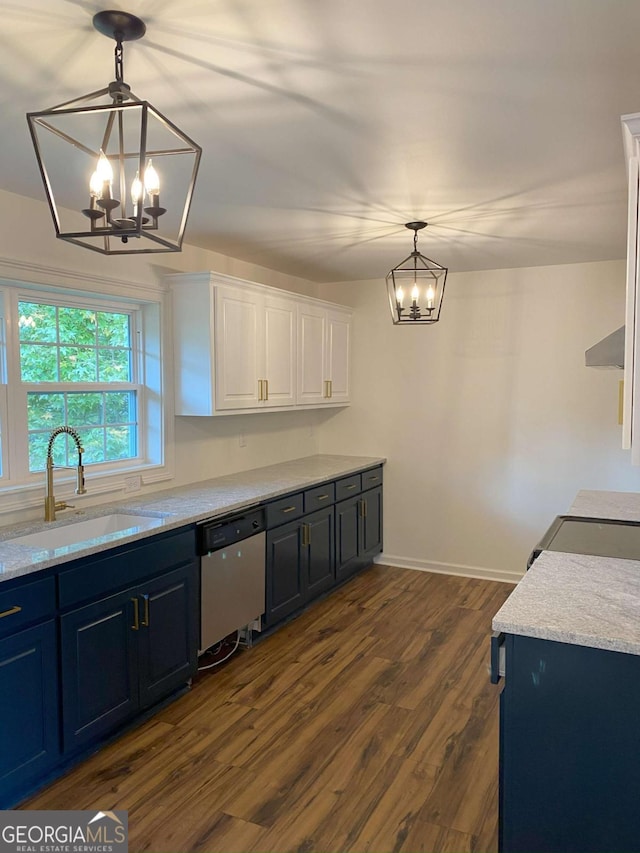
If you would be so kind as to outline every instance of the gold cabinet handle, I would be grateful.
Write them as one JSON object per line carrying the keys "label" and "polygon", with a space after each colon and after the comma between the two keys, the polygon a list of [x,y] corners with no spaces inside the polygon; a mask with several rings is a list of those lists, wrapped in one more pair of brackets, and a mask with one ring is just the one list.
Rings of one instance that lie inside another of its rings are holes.
{"label": "gold cabinet handle", "polygon": [[143,603],[143,618],[141,624],[144,627],[149,627],[150,622],[149,601],[149,595],[147,594],[142,595]]}
{"label": "gold cabinet handle", "polygon": [[316,499],[319,501],[321,501],[328,500],[330,496],[327,494],[321,494],[323,495],[318,495]]}
{"label": "gold cabinet handle", "polygon": [[269,382],[266,378],[264,381],[265,387],[265,394],[264,398],[267,402],[269,398]]}
{"label": "gold cabinet handle", "polygon": [[371,481],[375,482],[379,480],[379,477],[377,476],[370,476],[369,475],[368,480]]}
{"label": "gold cabinet handle", "polygon": [[292,512],[296,510],[296,506],[289,506],[282,509],[282,513],[285,514]]}
{"label": "gold cabinet handle", "polygon": [[350,484],[345,487],[345,490],[354,490],[358,487],[354,484]]}
{"label": "gold cabinet handle", "polygon": [[328,393],[329,398],[332,398],[332,380],[328,380],[329,390],[329,395]]}
{"label": "gold cabinet handle", "polygon": [[363,519],[367,517],[367,503],[365,499],[360,500],[360,515]]}
{"label": "gold cabinet handle", "polygon": [[132,597],[131,600],[133,602],[134,612],[134,621],[131,627],[133,631],[138,631],[140,627],[139,616],[139,603],[137,597]]}
{"label": "gold cabinet handle", "polygon": [[306,523],[303,523],[302,528],[302,547],[309,546],[311,542],[310,529],[310,525]]}
{"label": "gold cabinet handle", "polygon": [[16,614],[22,610],[22,607],[16,605],[1,613],[0,614],[0,618],[3,618],[12,615]]}
{"label": "gold cabinet handle", "polygon": [[259,387],[258,392],[258,401],[263,401],[264,398],[263,393],[263,380],[259,378],[258,383]]}
{"label": "gold cabinet handle", "polygon": [[328,399],[329,397],[329,380],[324,380],[324,392],[323,396]]}

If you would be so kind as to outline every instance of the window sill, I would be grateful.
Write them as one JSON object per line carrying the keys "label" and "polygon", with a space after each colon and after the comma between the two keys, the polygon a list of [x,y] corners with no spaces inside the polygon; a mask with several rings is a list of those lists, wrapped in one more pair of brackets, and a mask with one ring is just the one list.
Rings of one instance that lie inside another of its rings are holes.
{"label": "window sill", "polygon": [[[141,495],[147,486],[174,479],[174,471],[165,465],[150,464],[133,466],[108,473],[99,473],[93,476],[90,471],[85,470],[85,484],[87,491],[85,495],[75,495],[76,478],[73,469],[54,468],[54,490],[56,499],[68,501],[78,507],[86,507],[102,503],[105,496]],[[43,507],[45,486],[45,474],[43,470],[41,481],[27,484],[0,486],[0,517],[13,513],[38,509]],[[131,488],[131,478],[140,477],[140,488]],[[13,523],[15,519],[7,520],[1,519],[0,524]]]}

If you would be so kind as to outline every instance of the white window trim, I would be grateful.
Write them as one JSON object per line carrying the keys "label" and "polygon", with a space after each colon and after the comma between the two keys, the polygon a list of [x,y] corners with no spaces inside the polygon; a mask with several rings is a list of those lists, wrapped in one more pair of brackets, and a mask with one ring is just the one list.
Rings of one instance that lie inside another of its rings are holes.
{"label": "white window trim", "polygon": [[[168,326],[168,293],[145,288],[133,298],[134,288],[114,284],[113,280],[105,280],[98,294],[94,277],[84,292],[75,281],[73,288],[4,279],[0,279],[0,290],[4,303],[3,351],[7,346],[6,384],[0,384],[0,415],[2,422],[3,475],[0,479],[0,515],[42,505],[44,490],[44,474],[27,474],[26,409],[24,402],[28,388],[20,380],[17,319],[17,304],[19,300],[37,299],[68,305],[90,305],[108,310],[140,311],[140,324],[135,331],[140,341],[140,362],[137,366],[137,381],[140,387],[138,405],[144,408],[145,434],[139,436],[139,458],[108,463],[99,463],[86,467],[87,496],[75,496],[75,472],[60,468],[55,469],[55,491],[57,499],[68,499],[77,506],[99,503],[102,496],[125,492],[126,478],[135,474],[140,475],[142,486],[169,480],[174,477],[173,392],[168,359],[165,354],[170,333]],[[15,470],[17,459],[22,460],[22,474]]]}

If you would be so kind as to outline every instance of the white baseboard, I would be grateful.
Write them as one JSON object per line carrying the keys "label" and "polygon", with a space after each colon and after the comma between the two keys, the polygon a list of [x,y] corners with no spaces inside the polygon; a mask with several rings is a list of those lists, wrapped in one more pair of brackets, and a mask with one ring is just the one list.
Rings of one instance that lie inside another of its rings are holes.
{"label": "white baseboard", "polygon": [[458,576],[491,580],[515,584],[523,577],[525,572],[510,572],[502,570],[473,566],[434,562],[403,557],[386,553],[383,553],[376,557],[374,562],[395,567]]}

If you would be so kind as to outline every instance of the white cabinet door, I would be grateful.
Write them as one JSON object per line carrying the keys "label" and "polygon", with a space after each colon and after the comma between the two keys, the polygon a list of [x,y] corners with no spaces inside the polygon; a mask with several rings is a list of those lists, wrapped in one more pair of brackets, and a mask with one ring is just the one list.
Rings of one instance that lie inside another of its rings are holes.
{"label": "white cabinet door", "polygon": [[326,308],[312,304],[303,304],[298,308],[298,383],[297,404],[302,405],[337,405],[349,402],[350,386],[349,374],[350,368],[350,339],[351,313]]}
{"label": "white cabinet door", "polygon": [[264,326],[264,365],[261,377],[264,381],[262,389],[262,407],[282,407],[295,405],[296,389],[295,381],[296,373],[296,303],[292,300],[269,295],[265,298],[262,314]]}
{"label": "white cabinet door", "polygon": [[345,403],[350,401],[350,348],[351,314],[342,312],[327,310],[326,332],[327,336],[326,349],[326,376],[329,381],[329,390],[328,403]]}
{"label": "white cabinet door", "polygon": [[307,303],[298,306],[298,363],[297,404],[302,405],[313,405],[324,404],[327,400],[327,378],[325,374],[326,312],[324,308]]}
{"label": "white cabinet door", "polygon": [[260,295],[250,291],[224,286],[215,286],[215,401],[217,410],[239,410],[261,406],[263,352],[263,307]]}

